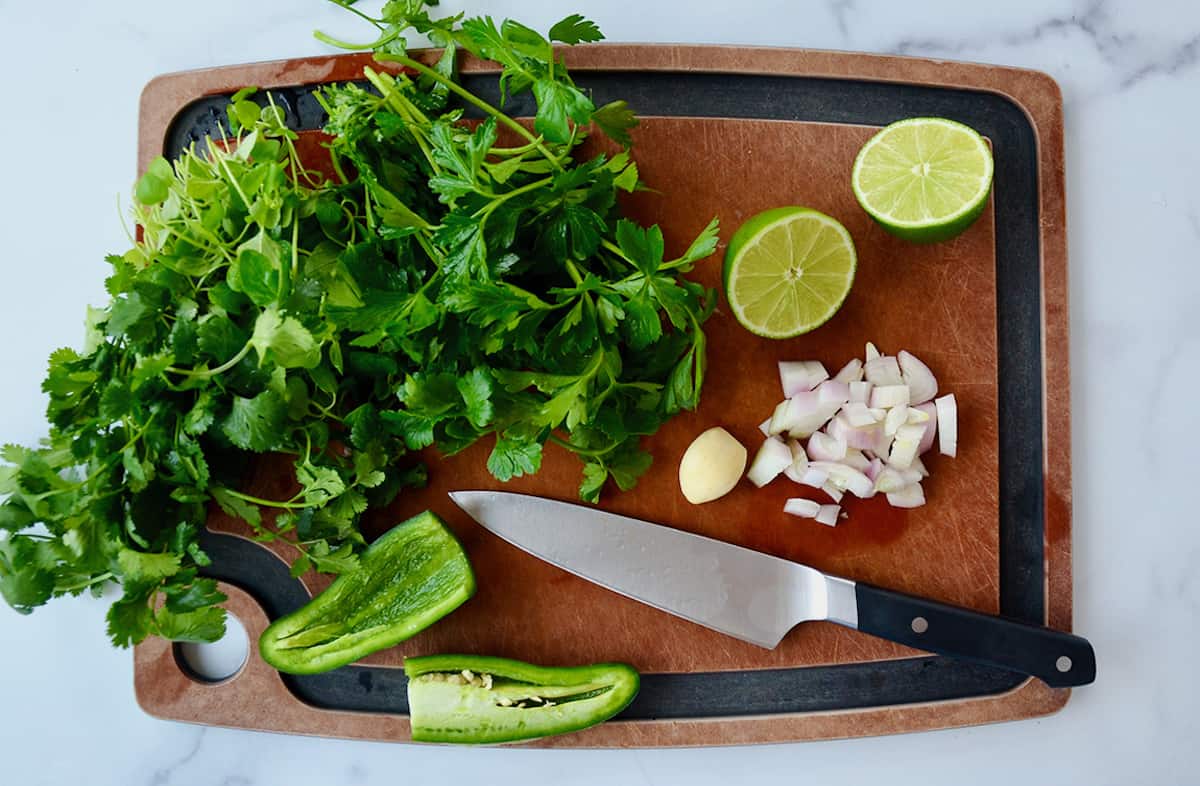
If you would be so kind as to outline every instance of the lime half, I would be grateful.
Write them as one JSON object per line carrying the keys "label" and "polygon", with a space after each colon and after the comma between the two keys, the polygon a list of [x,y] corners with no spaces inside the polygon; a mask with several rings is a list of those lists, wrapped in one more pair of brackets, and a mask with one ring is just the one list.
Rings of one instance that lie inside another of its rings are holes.
{"label": "lime half", "polygon": [[772,209],[756,215],[744,223],[733,236],[727,250],[724,268],[725,293],[734,316],[746,328],[759,336],[778,339],[789,338],[809,332],[829,320],[841,306],[852,286],[856,268],[856,252],[850,235],[838,221],[818,211],[806,207],[791,206]]}
{"label": "lime half", "polygon": [[913,118],[891,124],[872,137],[858,153],[852,172],[852,188],[862,208],[888,231],[902,238],[917,242],[934,242],[954,237],[969,227],[984,210],[991,188],[994,168],[992,154],[985,140],[967,125],[941,118]]}

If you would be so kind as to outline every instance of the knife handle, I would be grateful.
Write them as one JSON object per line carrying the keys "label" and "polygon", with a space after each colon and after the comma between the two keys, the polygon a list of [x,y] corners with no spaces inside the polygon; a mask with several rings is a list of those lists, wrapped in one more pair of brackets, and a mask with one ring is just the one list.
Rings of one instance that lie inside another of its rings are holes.
{"label": "knife handle", "polygon": [[1085,685],[1094,681],[1096,666],[1093,648],[1087,640],[1067,633],[915,597],[859,583],[855,589],[858,614],[857,628],[864,632],[918,649],[998,667],[1034,676],[1056,688]]}

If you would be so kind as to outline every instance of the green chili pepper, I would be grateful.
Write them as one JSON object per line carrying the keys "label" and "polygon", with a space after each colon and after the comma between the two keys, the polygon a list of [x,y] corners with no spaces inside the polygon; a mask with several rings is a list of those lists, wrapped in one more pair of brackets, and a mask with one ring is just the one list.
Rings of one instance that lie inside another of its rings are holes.
{"label": "green chili pepper", "polygon": [[427,511],[394,527],[365,551],[356,570],[342,575],[305,606],[269,625],[258,642],[263,660],[280,671],[296,674],[312,674],[331,670],[408,639],[455,609],[475,593],[475,581],[471,566],[459,542],[436,515]]}
{"label": "green chili pepper", "polygon": [[631,666],[615,663],[576,667],[542,667],[503,658],[465,655],[436,655],[405,660],[413,741],[479,744],[513,742],[580,730],[607,720],[629,705],[639,690],[639,675]]}

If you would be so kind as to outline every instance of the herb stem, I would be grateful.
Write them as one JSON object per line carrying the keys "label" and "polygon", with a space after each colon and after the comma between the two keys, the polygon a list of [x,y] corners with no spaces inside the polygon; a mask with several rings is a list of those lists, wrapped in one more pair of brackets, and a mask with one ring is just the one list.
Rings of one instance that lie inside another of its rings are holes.
{"label": "herb stem", "polygon": [[416,60],[403,55],[387,54],[377,54],[377,60],[396,62],[413,69],[444,86],[464,100],[497,119],[529,142],[556,168],[560,171],[564,170],[562,163],[551,151],[546,148],[542,140],[505,113],[479,98],[452,80]]}
{"label": "herb stem", "polygon": [[276,501],[268,500],[257,497],[232,490],[225,487],[220,487],[221,492],[240,500],[261,506],[284,509],[303,509],[311,505],[302,502],[297,502],[293,500],[283,501]]}
{"label": "herb stem", "polygon": [[223,373],[233,368],[249,354],[252,348],[252,341],[247,341],[240,351],[223,364],[215,368],[206,370],[188,369],[182,369],[174,367],[168,367],[166,371],[191,378],[206,379]]}
{"label": "herb stem", "polygon": [[65,586],[55,586],[56,592],[72,592],[84,589],[100,583],[105,582],[113,578],[113,573],[107,572],[95,577],[89,580]]}

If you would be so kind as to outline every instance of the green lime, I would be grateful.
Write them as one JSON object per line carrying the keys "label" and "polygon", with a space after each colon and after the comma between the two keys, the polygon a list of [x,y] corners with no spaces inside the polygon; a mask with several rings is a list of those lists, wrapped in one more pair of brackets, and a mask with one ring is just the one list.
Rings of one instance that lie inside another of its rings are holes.
{"label": "green lime", "polygon": [[936,242],[954,237],[969,227],[984,210],[991,189],[994,165],[990,148],[978,133],[966,125],[942,118],[912,118],[888,125],[869,140],[857,154],[852,173],[852,188],[859,203],[882,227],[896,236],[915,242]]}
{"label": "green lime", "polygon": [[726,254],[723,277],[726,296],[734,315],[743,326],[759,336],[778,339],[789,338],[809,332],[828,321],[840,308],[852,286],[856,268],[856,252],[850,235],[838,221],[818,211],[806,207],[790,206],[768,210],[752,217],[739,228],[730,241]]}

